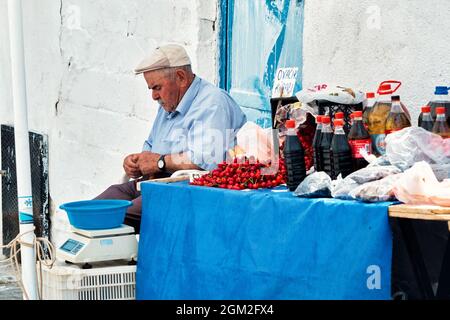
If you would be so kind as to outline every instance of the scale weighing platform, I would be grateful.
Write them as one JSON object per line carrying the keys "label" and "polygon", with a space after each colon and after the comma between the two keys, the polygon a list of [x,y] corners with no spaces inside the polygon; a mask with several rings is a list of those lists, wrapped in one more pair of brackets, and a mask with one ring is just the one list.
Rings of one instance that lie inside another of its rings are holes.
{"label": "scale weighing platform", "polygon": [[137,256],[138,243],[133,227],[121,224],[121,226],[113,229],[89,230],[78,229],[71,226],[71,234],[67,240],[57,249],[57,258],[68,263],[79,264],[84,264],[83,268],[88,268],[92,267],[89,263],[114,260],[129,260],[131,264],[135,263]]}

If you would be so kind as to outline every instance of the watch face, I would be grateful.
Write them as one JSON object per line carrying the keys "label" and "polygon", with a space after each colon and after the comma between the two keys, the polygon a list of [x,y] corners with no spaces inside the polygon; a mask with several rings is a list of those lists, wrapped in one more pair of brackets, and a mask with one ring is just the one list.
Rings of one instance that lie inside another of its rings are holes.
{"label": "watch face", "polygon": [[164,163],[163,160],[158,160],[158,163],[157,164],[159,169],[162,169],[164,167]]}

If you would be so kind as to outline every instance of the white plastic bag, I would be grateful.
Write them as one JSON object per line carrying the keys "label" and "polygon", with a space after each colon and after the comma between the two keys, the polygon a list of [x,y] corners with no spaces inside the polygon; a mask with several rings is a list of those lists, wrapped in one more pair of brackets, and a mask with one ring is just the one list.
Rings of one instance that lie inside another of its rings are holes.
{"label": "white plastic bag", "polygon": [[244,157],[257,159],[261,162],[266,162],[272,159],[273,153],[273,142],[272,133],[271,129],[264,129],[259,126],[254,122],[248,121],[244,125],[237,133],[237,144],[234,149],[229,151],[230,155],[233,157]]}
{"label": "white plastic bag", "polygon": [[355,90],[351,88],[339,86],[334,86],[327,84],[321,84],[311,88],[307,88],[300,91],[296,93],[296,97],[300,102],[308,104],[318,100],[325,100],[339,104],[358,104],[363,102],[365,96],[363,92],[358,90]]}
{"label": "white plastic bag", "polygon": [[433,171],[429,164],[423,161],[422,161],[415,164],[409,169],[405,171],[401,178],[395,182],[393,191],[397,199],[407,204],[428,204],[446,206],[450,206],[450,180],[444,180],[443,182],[439,182],[435,176]]}
{"label": "white plastic bag", "polygon": [[413,166],[415,162],[425,161],[431,164],[450,164],[450,139],[444,139],[438,135],[431,133],[420,127],[409,127],[387,135],[385,140],[386,144],[386,155],[390,163],[398,167],[403,170],[405,170]]}

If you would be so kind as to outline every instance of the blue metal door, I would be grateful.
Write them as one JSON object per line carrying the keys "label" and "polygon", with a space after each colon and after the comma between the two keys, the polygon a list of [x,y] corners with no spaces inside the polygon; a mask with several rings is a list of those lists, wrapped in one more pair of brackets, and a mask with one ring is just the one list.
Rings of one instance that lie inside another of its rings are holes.
{"label": "blue metal door", "polygon": [[222,52],[225,56],[226,65],[222,70],[222,81],[223,85],[241,106],[250,121],[254,121],[265,129],[271,126],[270,98],[276,70],[280,67],[298,67],[297,81],[294,92],[301,90],[302,70],[303,13],[304,5],[304,0],[224,0],[222,7],[226,21],[223,39],[225,43]]}

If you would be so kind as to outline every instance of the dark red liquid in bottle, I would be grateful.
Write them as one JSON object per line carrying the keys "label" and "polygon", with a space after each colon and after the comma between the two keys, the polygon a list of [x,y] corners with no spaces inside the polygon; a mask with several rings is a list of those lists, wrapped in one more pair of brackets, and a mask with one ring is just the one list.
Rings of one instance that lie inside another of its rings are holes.
{"label": "dark red liquid in bottle", "polygon": [[352,173],[353,162],[352,164],[352,155],[351,148],[348,142],[347,137],[343,128],[343,120],[338,119],[334,121],[335,125],[335,129],[331,145],[332,169],[332,178],[335,179],[341,174],[343,178]]}
{"label": "dark red liquid in bottle", "polygon": [[368,164],[361,153],[361,149],[364,149],[369,155],[372,154],[372,145],[370,135],[364,125],[363,120],[363,115],[361,111],[355,111],[354,114],[354,121],[349,133],[348,137],[348,141],[350,145],[352,151],[352,155],[353,171],[356,171],[360,169],[365,168]]}
{"label": "dark red liquid in bottle", "polygon": [[331,128],[330,119],[329,115],[322,117],[322,130],[320,148],[320,154],[322,166],[323,171],[327,173],[331,177],[333,177],[333,172],[332,161],[333,163],[331,152],[331,145],[333,137],[333,132]]}

